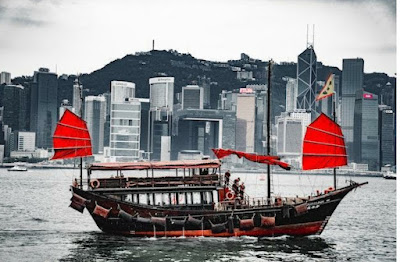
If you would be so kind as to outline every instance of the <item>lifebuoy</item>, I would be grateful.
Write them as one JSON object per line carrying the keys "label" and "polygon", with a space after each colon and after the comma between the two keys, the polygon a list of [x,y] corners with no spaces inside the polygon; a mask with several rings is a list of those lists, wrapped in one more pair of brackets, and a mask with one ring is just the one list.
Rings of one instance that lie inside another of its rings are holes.
{"label": "lifebuoy", "polygon": [[100,187],[100,183],[98,179],[93,179],[95,180],[91,180],[90,185],[93,189],[96,189]]}
{"label": "lifebuoy", "polygon": [[230,200],[234,199],[234,194],[230,191],[226,193],[226,197],[229,201]]}

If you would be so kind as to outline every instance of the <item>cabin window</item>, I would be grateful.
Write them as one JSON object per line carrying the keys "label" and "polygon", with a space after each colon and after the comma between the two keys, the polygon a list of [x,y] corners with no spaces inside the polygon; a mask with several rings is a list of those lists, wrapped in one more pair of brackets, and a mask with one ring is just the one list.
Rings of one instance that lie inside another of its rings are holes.
{"label": "cabin window", "polygon": [[169,195],[168,193],[164,193],[163,195],[162,193],[162,199],[163,205],[170,205],[170,200]]}
{"label": "cabin window", "polygon": [[139,203],[142,204],[147,204],[147,195],[145,194],[139,194]]}
{"label": "cabin window", "polygon": [[200,192],[193,192],[193,204],[201,204],[201,199]]}
{"label": "cabin window", "polygon": [[162,205],[162,194],[157,193],[156,195],[155,193],[155,204],[159,206]]}
{"label": "cabin window", "polygon": [[178,197],[179,201],[179,205],[184,205],[188,204],[186,203],[185,194],[185,193],[180,193],[178,194],[179,198]]}
{"label": "cabin window", "polygon": [[191,193],[186,193],[186,197],[187,201],[186,202],[187,204],[191,204],[192,202],[192,197]]}

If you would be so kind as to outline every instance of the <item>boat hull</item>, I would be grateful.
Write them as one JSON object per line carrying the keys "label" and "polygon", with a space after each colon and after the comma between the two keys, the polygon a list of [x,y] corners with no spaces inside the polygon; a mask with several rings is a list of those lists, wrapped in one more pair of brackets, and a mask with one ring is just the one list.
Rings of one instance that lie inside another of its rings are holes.
{"label": "boat hull", "polygon": [[[321,234],[339,203],[351,190],[359,186],[361,184],[355,184],[317,197],[311,198],[303,204],[307,207],[300,212],[293,205],[273,206],[265,206],[221,211],[207,210],[182,210],[134,204],[129,202],[117,200],[113,198],[99,194],[94,191],[86,191],[72,186],[73,193],[87,200],[85,206],[100,229],[107,233],[140,237],[197,237],[201,236],[208,237],[227,237],[250,236],[258,237],[288,235],[295,236],[301,236]],[[193,224],[185,222],[178,225],[173,223],[173,219],[181,221],[191,216],[201,219],[201,224]],[[261,217],[273,217],[274,225],[262,226]],[[244,229],[240,226],[243,219],[252,219],[254,226]],[[100,215],[94,210],[98,205],[109,212],[105,215]],[[150,217],[162,218],[164,224],[153,222]],[[127,214],[131,219],[121,218],[120,212]],[[215,225],[225,225],[217,233]]]}

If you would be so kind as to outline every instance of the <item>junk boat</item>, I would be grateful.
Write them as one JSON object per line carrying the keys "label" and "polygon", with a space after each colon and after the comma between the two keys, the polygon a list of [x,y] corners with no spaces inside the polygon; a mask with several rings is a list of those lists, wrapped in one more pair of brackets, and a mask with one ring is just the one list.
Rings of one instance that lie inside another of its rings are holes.
{"label": "junk boat", "polygon": [[[212,149],[218,159],[157,162],[105,163],[95,163],[87,166],[87,178],[84,182],[82,175],[82,158],[92,154],[90,137],[85,121],[67,109],[56,127],[53,140],[55,153],[52,159],[59,159],[77,157],[81,157],[81,168],[80,179],[74,181],[71,187],[72,196],[70,207],[82,213],[85,207],[99,228],[107,233],[141,237],[202,237],[215,237],[253,236],[257,237],[286,235],[299,236],[321,234],[339,203],[350,191],[365,184],[351,181],[346,187],[336,188],[336,176],[334,172],[334,185],[323,192],[303,198],[288,198],[271,195],[270,165],[276,165],[289,170],[289,165],[281,161],[278,157],[269,155],[269,143],[266,156],[226,149]],[[315,121],[308,126],[303,145],[303,169],[332,168],[347,164],[346,150],[343,135],[339,125],[322,113]],[[267,164],[267,191],[264,198],[255,198],[245,195],[239,196],[221,173],[221,159],[230,155],[242,156],[250,161]],[[115,172],[112,177],[100,178],[94,173],[107,171]],[[142,172],[143,176],[124,176],[133,171]]]}

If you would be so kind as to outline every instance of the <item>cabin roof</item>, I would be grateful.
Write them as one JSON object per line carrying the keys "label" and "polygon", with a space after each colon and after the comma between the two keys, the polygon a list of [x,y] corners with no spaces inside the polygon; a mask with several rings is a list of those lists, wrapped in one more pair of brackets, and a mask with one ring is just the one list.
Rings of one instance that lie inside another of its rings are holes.
{"label": "cabin roof", "polygon": [[124,163],[120,162],[116,163],[94,163],[88,168],[91,170],[135,170],[158,169],[179,169],[188,168],[192,169],[197,168],[217,168],[221,166],[221,162],[217,159],[215,160],[183,160],[167,161],[133,162],[128,162]]}

